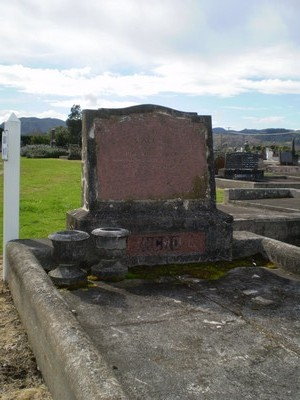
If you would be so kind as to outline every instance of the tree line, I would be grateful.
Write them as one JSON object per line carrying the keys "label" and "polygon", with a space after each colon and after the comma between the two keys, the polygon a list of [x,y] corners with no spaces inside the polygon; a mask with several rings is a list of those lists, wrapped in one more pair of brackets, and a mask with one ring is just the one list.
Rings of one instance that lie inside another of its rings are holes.
{"label": "tree line", "polygon": [[81,147],[82,129],[82,113],[80,105],[73,105],[66,121],[66,126],[60,126],[53,129],[50,129],[46,135],[27,135],[21,136],[21,140],[22,146],[31,145],[37,145],[41,144],[48,145],[54,145],[58,147],[63,147],[68,148],[69,146],[76,145]]}

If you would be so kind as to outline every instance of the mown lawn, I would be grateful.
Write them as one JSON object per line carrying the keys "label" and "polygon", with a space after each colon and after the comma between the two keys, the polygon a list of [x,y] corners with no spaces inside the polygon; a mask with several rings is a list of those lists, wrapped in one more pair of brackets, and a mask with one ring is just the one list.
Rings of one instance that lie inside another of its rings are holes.
{"label": "mown lawn", "polygon": [[[56,159],[33,159],[21,158],[20,207],[20,238],[39,238],[46,237],[51,233],[58,230],[65,229],[66,223],[66,211],[80,207],[81,203],[81,162]],[[3,226],[3,174],[1,174],[0,195],[0,232],[1,248],[3,240],[2,236]],[[1,163],[1,168],[3,171],[3,163]]]}
{"label": "mown lawn", "polygon": [[[60,230],[65,229],[66,223],[66,211],[81,207],[81,162],[56,159],[33,159],[21,158],[20,219],[20,238],[40,238],[47,237],[50,233]],[[2,234],[3,228],[3,173],[3,161],[0,164],[0,253],[2,248],[3,238]],[[223,190],[217,190],[217,203],[223,202]]]}

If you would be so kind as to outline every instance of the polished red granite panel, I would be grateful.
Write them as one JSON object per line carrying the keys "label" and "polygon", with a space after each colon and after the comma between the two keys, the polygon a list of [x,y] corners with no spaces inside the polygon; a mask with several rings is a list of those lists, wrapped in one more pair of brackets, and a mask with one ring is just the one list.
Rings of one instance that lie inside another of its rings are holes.
{"label": "polished red granite panel", "polygon": [[205,233],[201,232],[177,232],[179,233],[135,234],[130,235],[128,239],[128,256],[165,255],[189,254],[196,253],[201,254],[205,253],[206,248],[205,241]]}
{"label": "polished red granite panel", "polygon": [[203,124],[192,122],[190,118],[176,117],[162,112],[145,114],[140,113],[123,116],[115,116],[105,119],[99,119],[95,121],[95,135],[97,160],[98,200],[142,200],[147,199],[151,200],[179,198],[194,198],[207,199],[209,192],[206,139],[206,128]]}

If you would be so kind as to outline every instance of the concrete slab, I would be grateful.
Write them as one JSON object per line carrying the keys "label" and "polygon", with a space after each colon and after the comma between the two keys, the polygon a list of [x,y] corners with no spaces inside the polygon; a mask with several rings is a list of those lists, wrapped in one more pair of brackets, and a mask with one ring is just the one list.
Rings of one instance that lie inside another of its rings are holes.
{"label": "concrete slab", "polygon": [[47,384],[55,400],[153,399],[157,400],[196,399],[216,400],[233,399],[295,400],[299,398],[300,346],[300,282],[277,274],[259,267],[237,268],[218,281],[202,281],[185,275],[172,279],[162,277],[155,281],[135,279],[112,284],[97,282],[85,288],[69,291],[55,288],[33,253],[33,241],[28,248],[21,240],[8,244],[9,282],[15,303],[28,334],[29,339]]}
{"label": "concrete slab", "polygon": [[217,177],[215,179],[217,188],[227,188],[291,188],[300,189],[300,176],[287,177],[289,176],[275,176],[273,177],[265,177],[263,181],[258,182],[228,179]]}
{"label": "concrete slab", "polygon": [[247,231],[270,238],[293,244],[299,244],[300,240],[300,198],[279,198],[277,199],[270,199],[248,200],[233,202],[226,204],[217,204],[218,209],[233,216],[234,220],[233,225],[233,231]]}
{"label": "concrete slab", "polygon": [[[175,279],[161,278],[156,281],[132,280],[111,284],[101,282],[91,283],[89,287],[71,291],[55,288],[41,265],[48,269],[52,268],[50,242],[39,240],[9,242],[7,250],[9,269],[8,279],[12,294],[44,378],[55,400],[83,400],[150,399],[161,400],[194,399],[214,400],[223,399],[299,400],[300,391],[299,373],[300,369],[300,279],[298,260],[295,276],[281,269],[271,271],[258,267],[236,268],[220,280],[207,282],[184,276]],[[233,204],[217,206],[221,210],[234,216],[234,229],[242,230],[244,225],[265,236],[286,237],[297,234],[300,228],[300,211],[287,212],[256,207],[247,208]],[[242,245],[250,252],[263,249],[279,259],[288,252],[285,263],[293,263],[293,253],[295,247],[247,233],[234,232],[235,254]],[[294,253],[298,255],[299,247]]]}
{"label": "concrete slab", "polygon": [[160,282],[150,282],[134,280],[112,285],[101,283],[87,290],[64,291],[62,295],[70,307],[76,310],[77,319],[101,353],[119,381],[130,399],[241,399],[295,399],[299,397],[300,389],[299,377],[300,333],[299,316],[300,284],[280,277],[260,268],[238,268],[221,280],[212,283],[190,281]]}

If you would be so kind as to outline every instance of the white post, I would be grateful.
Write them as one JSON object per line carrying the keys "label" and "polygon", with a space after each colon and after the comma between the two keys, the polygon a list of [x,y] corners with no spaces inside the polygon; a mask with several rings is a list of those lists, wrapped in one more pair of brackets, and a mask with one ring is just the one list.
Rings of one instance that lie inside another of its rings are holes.
{"label": "white post", "polygon": [[20,139],[21,123],[13,112],[7,122],[5,123],[2,138],[2,157],[4,161],[4,180],[3,187],[4,191],[3,220],[3,280],[7,281],[6,243],[11,240],[18,239],[19,237],[19,218],[20,196]]}

